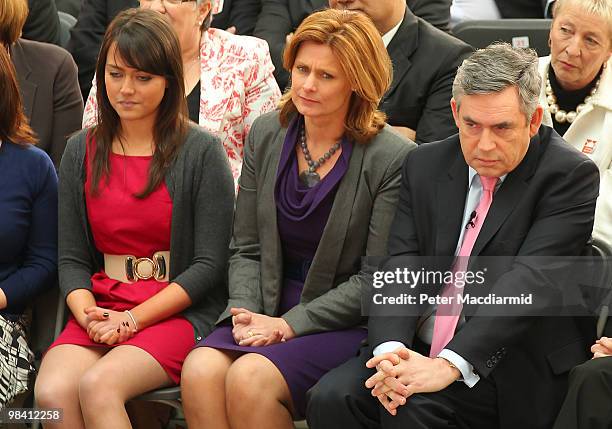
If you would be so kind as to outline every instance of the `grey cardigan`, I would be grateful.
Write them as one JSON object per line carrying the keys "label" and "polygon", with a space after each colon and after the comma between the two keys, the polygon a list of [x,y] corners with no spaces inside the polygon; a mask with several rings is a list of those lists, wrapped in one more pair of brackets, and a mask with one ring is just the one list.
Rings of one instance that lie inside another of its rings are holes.
{"label": "grey cardigan", "polygon": [[[227,301],[227,261],[234,202],[233,180],[225,152],[218,138],[191,124],[187,137],[169,171],[165,181],[172,200],[170,280],[182,286],[192,300],[192,305],[182,313],[193,325],[197,336],[207,335]],[[59,274],[60,288],[65,297],[75,289],[92,289],[91,276],[103,267],[102,255],[95,249],[88,221],[84,197],[86,129],[69,139],[60,167],[59,200]]]}
{"label": "grey cardigan", "polygon": [[[355,144],[347,170],[339,185],[327,223],[304,285],[300,303],[282,316],[298,335],[344,328],[358,324],[361,320],[361,296],[366,277],[360,271],[362,255],[385,256],[389,228],[395,212],[401,178],[401,169],[404,158],[416,145],[400,136],[387,126],[366,145]],[[237,202],[231,250],[229,277],[230,302],[218,322],[228,318],[230,307],[243,307],[266,315],[277,316],[283,280],[283,266],[281,245],[277,225],[274,189],[280,155],[287,129],[280,126],[277,111],[260,116],[252,126],[244,150],[244,157]]]}

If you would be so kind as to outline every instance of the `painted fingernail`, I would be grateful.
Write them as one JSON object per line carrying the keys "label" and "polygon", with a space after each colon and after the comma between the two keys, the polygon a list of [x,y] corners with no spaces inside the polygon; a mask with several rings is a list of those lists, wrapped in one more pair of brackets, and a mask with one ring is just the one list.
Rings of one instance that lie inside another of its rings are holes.
{"label": "painted fingernail", "polygon": [[109,313],[108,312],[104,312],[103,315],[104,318],[108,318],[109,317]]}
{"label": "painted fingernail", "polygon": [[117,333],[120,333],[120,328],[118,328],[117,331]]}

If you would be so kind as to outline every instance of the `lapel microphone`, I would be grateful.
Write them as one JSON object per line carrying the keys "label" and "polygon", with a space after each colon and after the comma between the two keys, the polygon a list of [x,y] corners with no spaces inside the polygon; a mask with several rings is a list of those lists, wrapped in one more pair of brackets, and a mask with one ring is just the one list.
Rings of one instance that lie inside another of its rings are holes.
{"label": "lapel microphone", "polygon": [[477,219],[477,213],[474,209],[470,215],[470,216],[465,226],[465,230],[466,229],[470,228],[468,227],[475,228],[475,222]]}

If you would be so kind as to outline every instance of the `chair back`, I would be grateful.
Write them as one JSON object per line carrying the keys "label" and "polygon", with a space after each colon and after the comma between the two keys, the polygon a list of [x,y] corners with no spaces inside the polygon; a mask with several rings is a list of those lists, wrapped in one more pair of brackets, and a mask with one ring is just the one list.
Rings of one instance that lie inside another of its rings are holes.
{"label": "chair back", "polygon": [[501,41],[510,43],[514,47],[533,48],[540,57],[550,55],[550,50],[548,43],[549,32],[552,20],[548,19],[500,19],[498,20],[481,20],[465,21],[458,24],[452,29],[452,33],[457,37],[476,48],[483,48],[496,41]]}

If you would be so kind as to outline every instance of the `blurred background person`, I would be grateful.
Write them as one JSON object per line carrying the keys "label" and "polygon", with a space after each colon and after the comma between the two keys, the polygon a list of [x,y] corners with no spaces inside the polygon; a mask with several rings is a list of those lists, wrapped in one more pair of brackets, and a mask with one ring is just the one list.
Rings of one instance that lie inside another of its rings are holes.
{"label": "blurred background person", "polygon": [[234,34],[245,35],[252,35],[261,9],[261,0],[216,0],[218,12],[213,17],[211,26],[215,28],[226,29]]}
{"label": "blurred background person", "polygon": [[612,146],[612,44],[612,3],[608,0],[557,0],[550,35],[551,56],[540,58],[540,73],[543,79],[543,86],[540,96],[540,103],[544,109],[543,124],[553,127],[570,144],[590,157],[598,166],[600,173],[600,196],[597,203],[593,237],[612,246]]}
{"label": "blurred background person", "polygon": [[[36,41],[60,45],[60,23],[55,0],[27,0],[29,11],[27,18],[23,26],[23,38]],[[19,0],[12,0],[15,2]]]}
{"label": "blurred background person", "polygon": [[[189,118],[220,138],[225,148],[235,181],[240,174],[244,141],[254,120],[262,114],[275,109],[281,94],[273,76],[273,67],[266,43],[260,39],[244,36],[238,36],[222,30],[210,28],[213,4],[211,0],[186,1],[178,0],[140,0],[140,7],[153,10],[163,15],[171,24],[177,33],[180,41],[189,114]],[[83,126],[90,126],[96,123],[97,109],[94,86],[86,103]]]}
{"label": "blurred background person", "polygon": [[83,101],[79,90],[76,65],[68,52],[57,46],[19,38],[28,12],[27,0],[0,0],[0,44],[9,51],[10,57],[16,69],[19,87],[23,102],[25,113],[38,139],[38,146],[49,154],[57,169],[64,150],[68,136],[81,128],[81,120],[83,112]]}
{"label": "blurred background person", "polygon": [[60,179],[59,236],[60,286],[71,312],[71,319],[44,357],[35,387],[36,402],[41,408],[63,408],[63,422],[48,423],[48,427],[87,428],[129,428],[130,424],[125,408],[126,401],[147,391],[179,383],[182,361],[198,339],[209,332],[227,300],[226,270],[234,202],[233,182],[224,151],[217,138],[187,120],[180,46],[176,34],[165,18],[150,10],[130,9],[119,14],[111,24],[104,38],[97,68],[98,101],[100,105],[100,123],[71,137],[61,164]]}
{"label": "blurred background person", "polygon": [[360,269],[362,255],[384,255],[389,227],[397,203],[401,164],[405,156],[415,145],[393,132],[385,123],[385,115],[376,108],[391,81],[391,63],[376,29],[364,14],[330,9],[312,14],[303,21],[285,50],[284,67],[292,73],[293,87],[282,98],[280,111],[264,115],[256,121],[248,138],[235,215],[229,273],[230,297],[226,310],[219,319],[219,327],[188,356],[182,376],[182,400],[189,427],[224,428],[293,428],[292,420],[304,417],[307,390],[326,372],[355,355],[367,332],[361,326],[361,293],[367,277]]}
{"label": "blurred background person", "polygon": [[[593,238],[612,247],[612,59],[612,3],[608,0],[556,0],[553,9],[553,21],[550,34],[551,57],[540,58],[540,72],[545,80],[540,97],[540,103],[544,108],[544,123],[553,126],[569,144],[590,157],[598,166],[600,173],[600,190],[596,208]],[[592,345],[593,359],[575,367],[570,374],[568,392],[553,429],[604,429],[612,426],[609,403],[612,399],[612,330],[609,321],[603,336]]]}
{"label": "blurred background person", "polygon": [[[268,41],[272,58],[275,68],[275,77],[282,90],[289,84],[289,73],[282,67],[283,61],[283,52],[287,39],[295,30],[305,17],[317,10],[327,8],[329,4],[328,0],[261,0],[262,6],[253,35]],[[406,4],[412,13],[444,31],[448,31],[449,27],[451,0],[406,0]],[[376,0],[376,3],[387,3],[387,0]],[[352,1],[347,1],[341,3],[348,4]],[[386,31],[380,27],[378,31]]]}
{"label": "blurred background person", "polygon": [[27,308],[40,293],[56,284],[57,271],[57,176],[53,165],[47,154],[35,147],[36,139],[23,112],[14,69],[6,50],[0,49],[0,219],[0,333],[0,408],[4,408],[16,395],[26,390],[32,362],[34,357],[28,345],[27,336],[29,321],[24,314]]}

